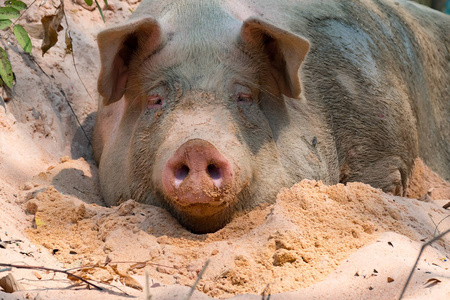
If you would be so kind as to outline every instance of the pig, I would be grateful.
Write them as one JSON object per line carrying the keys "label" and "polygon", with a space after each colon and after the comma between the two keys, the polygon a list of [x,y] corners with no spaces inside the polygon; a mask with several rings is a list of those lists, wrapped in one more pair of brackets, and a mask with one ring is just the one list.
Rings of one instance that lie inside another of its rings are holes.
{"label": "pig", "polygon": [[183,226],[195,233],[215,232],[225,226],[236,213],[244,212],[263,204],[274,202],[279,191],[304,179],[319,180],[327,184],[361,181],[395,195],[405,195],[415,158],[421,157],[426,164],[447,180],[450,176],[450,16],[407,1],[363,0],[359,1],[337,0],[257,0],[143,0],[127,22],[107,29],[98,34],[101,69],[98,80],[100,98],[93,140],[94,155],[98,163],[101,189],[106,203],[111,206],[130,199],[167,209]]}

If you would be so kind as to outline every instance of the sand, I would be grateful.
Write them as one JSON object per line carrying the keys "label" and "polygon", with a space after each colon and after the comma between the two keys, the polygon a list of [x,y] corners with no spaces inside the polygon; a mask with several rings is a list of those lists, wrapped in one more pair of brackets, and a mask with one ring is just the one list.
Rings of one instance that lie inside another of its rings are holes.
{"label": "sand", "polygon": [[[236,216],[230,224],[215,233],[200,235],[192,234],[181,226],[163,209],[129,200],[116,207],[105,207],[98,186],[98,171],[92,157],[90,145],[66,102],[70,102],[89,138],[96,112],[96,77],[99,69],[95,33],[110,24],[123,21],[137,5],[136,1],[109,1],[111,8],[105,11],[106,25],[102,24],[97,10],[92,11],[69,1],[65,2],[66,12],[73,37],[74,55],[80,79],[76,73],[71,54],[65,54],[64,31],[60,32],[60,42],[42,58],[39,47],[41,41],[33,37],[33,60],[22,54],[14,43],[7,50],[17,77],[13,97],[0,99],[0,240],[0,263],[40,266],[62,270],[66,269],[106,289],[100,292],[65,274],[42,270],[14,269],[0,272],[0,278],[12,273],[24,290],[10,294],[0,290],[0,299],[122,299],[126,297],[161,299],[184,299],[207,262],[207,266],[191,299],[231,298],[242,299],[261,299],[261,295],[271,295],[271,299],[297,299],[302,298],[339,299],[343,298],[388,299],[398,298],[423,243],[450,228],[449,210],[441,207],[450,201],[450,185],[417,159],[406,197],[393,197],[362,183],[328,186],[320,182],[304,180],[290,188],[281,190],[274,203]],[[441,299],[450,298],[450,273],[449,269],[450,234],[426,248],[406,293],[407,298]],[[25,25],[36,25],[43,15],[53,13],[58,2],[49,0],[43,7],[33,6],[21,22]]]}

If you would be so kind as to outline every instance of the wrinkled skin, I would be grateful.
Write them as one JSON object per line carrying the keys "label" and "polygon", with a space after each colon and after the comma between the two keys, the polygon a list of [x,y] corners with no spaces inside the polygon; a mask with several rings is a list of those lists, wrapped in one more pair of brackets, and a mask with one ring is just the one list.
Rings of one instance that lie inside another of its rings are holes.
{"label": "wrinkled skin", "polygon": [[208,0],[160,1],[144,0],[127,23],[102,31],[98,37],[102,69],[97,83],[101,97],[94,135],[94,153],[99,164],[101,188],[106,202],[111,205],[130,199],[167,208],[187,229],[200,233],[215,231],[224,226],[236,212],[274,201],[278,191],[306,178],[320,180],[326,183],[361,181],[396,195],[404,195],[415,157],[419,156],[444,178],[450,178],[450,95],[449,38],[450,21],[448,16],[410,3],[385,1],[222,1]]}

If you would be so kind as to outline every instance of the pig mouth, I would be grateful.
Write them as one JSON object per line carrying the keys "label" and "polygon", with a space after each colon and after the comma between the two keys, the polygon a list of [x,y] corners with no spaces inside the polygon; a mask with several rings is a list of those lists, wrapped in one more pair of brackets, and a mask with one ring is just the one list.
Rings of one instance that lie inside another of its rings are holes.
{"label": "pig mouth", "polygon": [[176,208],[192,216],[200,217],[205,216],[211,216],[221,212],[228,207],[235,197],[232,192],[231,185],[219,188],[215,185],[211,185],[211,183],[206,181],[198,183],[198,187],[186,186],[183,185],[179,186],[174,196],[169,199]]}

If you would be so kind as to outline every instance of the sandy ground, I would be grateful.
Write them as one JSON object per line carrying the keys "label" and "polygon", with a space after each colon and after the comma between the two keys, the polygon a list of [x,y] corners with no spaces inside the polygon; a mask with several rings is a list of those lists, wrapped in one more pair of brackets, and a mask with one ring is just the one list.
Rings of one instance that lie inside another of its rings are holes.
{"label": "sandy ground", "polygon": [[[0,288],[0,299],[120,299],[129,298],[184,299],[207,262],[207,266],[191,299],[229,298],[238,299],[261,299],[261,295],[271,295],[271,299],[350,299],[393,299],[398,298],[422,245],[450,227],[449,211],[441,207],[450,201],[450,185],[417,160],[407,197],[393,197],[362,183],[328,186],[319,182],[304,180],[291,188],[280,191],[275,203],[238,216],[223,229],[211,234],[195,235],[184,229],[165,210],[129,200],[117,207],[104,207],[98,187],[97,168],[93,162],[89,143],[68,106],[69,101],[90,137],[96,108],[96,78],[99,66],[95,38],[96,32],[110,24],[123,21],[138,4],[135,0],[124,1],[110,0],[111,7],[105,11],[106,25],[102,23],[97,10],[90,11],[75,3],[65,1],[66,14],[73,39],[74,54],[79,77],[76,73],[71,54],[65,53],[64,30],[59,33],[60,42],[42,58],[40,51],[41,40],[33,37],[34,59],[20,52],[13,38],[0,41],[7,49],[17,78],[13,95],[9,97],[3,92],[0,107],[0,263],[37,266],[62,270],[68,269],[104,289],[99,291],[66,274],[42,270],[16,269],[0,272],[0,278],[11,273],[24,290],[10,294]],[[406,299],[450,299],[450,234],[425,249],[406,292]],[[57,2],[49,0],[42,6],[32,5],[21,23],[33,29],[42,16],[54,13]]]}

